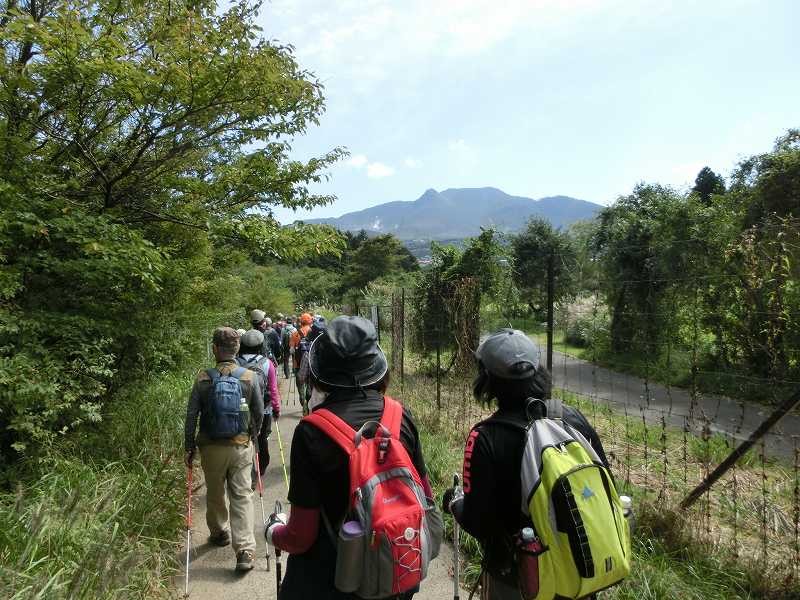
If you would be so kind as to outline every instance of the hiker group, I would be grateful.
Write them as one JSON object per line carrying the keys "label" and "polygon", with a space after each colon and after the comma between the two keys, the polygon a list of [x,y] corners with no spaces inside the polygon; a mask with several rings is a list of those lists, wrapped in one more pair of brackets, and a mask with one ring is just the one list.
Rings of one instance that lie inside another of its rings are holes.
{"label": "hiker group", "polygon": [[[422,586],[444,537],[443,519],[434,496],[417,425],[409,410],[386,393],[390,385],[389,367],[372,321],[343,315],[330,321],[304,313],[297,319],[278,316],[274,325],[260,309],[251,313],[252,329],[242,332],[223,326],[214,331],[212,343],[216,366],[198,373],[188,403],[185,433],[186,462],[189,469],[198,447],[207,487],[207,521],[212,545],[234,545],[237,571],[251,571],[255,561],[253,493],[269,463],[268,438],[282,411],[277,380],[278,366],[297,389],[304,413],[292,436],[290,468],[285,478],[291,510],[287,516],[278,502],[268,519],[262,511],[267,546],[288,554],[284,579],[277,561],[278,599],[410,599]],[[506,328],[487,337],[476,350],[477,375],[473,384],[475,399],[497,410],[472,428],[465,444],[463,472],[443,494],[440,507],[455,518],[456,543],[460,527],[472,535],[484,549],[479,596],[485,600],[585,598],[622,580],[630,571],[629,499],[618,495],[599,436],[579,411],[551,398],[550,374],[539,360],[539,347],[521,331]],[[457,550],[453,594],[459,598]]]}

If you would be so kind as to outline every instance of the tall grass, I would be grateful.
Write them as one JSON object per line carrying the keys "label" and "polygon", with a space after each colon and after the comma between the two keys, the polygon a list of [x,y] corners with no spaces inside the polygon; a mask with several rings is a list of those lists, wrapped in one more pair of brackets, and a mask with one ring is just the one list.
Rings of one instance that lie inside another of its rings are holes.
{"label": "tall grass", "polygon": [[45,458],[24,467],[36,476],[20,482],[14,492],[0,495],[0,588],[9,599],[97,599],[156,598],[169,596],[168,577],[175,566],[177,532],[181,526],[185,475],[182,464],[182,417],[194,372],[190,367],[174,373],[153,377],[116,396],[113,407],[102,423],[50,449]]}

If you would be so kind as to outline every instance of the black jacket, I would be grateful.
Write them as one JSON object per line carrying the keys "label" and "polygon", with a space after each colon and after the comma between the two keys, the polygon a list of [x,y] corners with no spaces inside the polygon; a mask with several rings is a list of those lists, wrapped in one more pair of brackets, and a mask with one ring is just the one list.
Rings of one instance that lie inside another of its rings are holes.
{"label": "black jacket", "polygon": [[[289,501],[292,506],[322,509],[333,529],[337,529],[344,517],[349,504],[349,460],[345,452],[324,433],[312,424],[300,421],[292,439]],[[305,554],[289,555],[285,579],[281,587],[280,600],[313,598],[317,600],[340,600],[356,598],[354,594],[345,594],[337,591],[334,586],[336,551],[327,529],[321,522],[317,540]],[[367,421],[380,419],[383,412],[384,401],[382,393],[369,389],[364,392],[340,390],[330,396],[318,407],[328,409],[351,426],[355,432]],[[417,429],[410,412],[404,408],[401,424],[400,439],[422,479],[427,473]]]}
{"label": "black jacket", "polygon": [[270,327],[264,331],[264,343],[262,349],[262,353],[266,356],[271,356],[276,362],[281,360],[282,354],[282,350],[279,333],[274,328]]}

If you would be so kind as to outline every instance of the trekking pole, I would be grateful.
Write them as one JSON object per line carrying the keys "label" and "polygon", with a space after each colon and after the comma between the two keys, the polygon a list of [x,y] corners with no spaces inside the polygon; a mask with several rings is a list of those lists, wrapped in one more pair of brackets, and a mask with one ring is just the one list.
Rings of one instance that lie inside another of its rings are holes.
{"label": "trekking pole", "polygon": [[[453,514],[454,531],[453,535],[454,539],[454,600],[459,600],[460,561],[460,539],[460,525]],[[460,490],[460,478],[458,474],[454,474],[453,484],[455,492],[454,497],[458,497],[458,493]]]}
{"label": "trekking pole", "polygon": [[[281,552],[277,545],[275,546],[276,568],[276,584],[277,592],[276,597],[280,598],[280,591],[282,575],[282,568],[280,560]],[[276,500],[274,511],[276,515],[282,513],[282,506],[280,501]],[[267,548],[267,550],[267,556],[269,553]]]}
{"label": "trekking pole", "polygon": [[[260,470],[259,447],[257,437],[253,439],[255,447],[254,460],[257,477],[257,487],[259,495],[262,519],[265,526],[267,522],[263,501],[263,485]],[[270,557],[267,551],[266,558],[266,571],[270,571]]]}
{"label": "trekking pole", "polygon": [[289,490],[289,479],[285,459],[284,451],[278,422],[278,418],[274,422],[276,430],[281,458],[283,469],[284,477],[287,489],[287,493]]}
{"label": "trekking pole", "polygon": [[185,597],[188,598],[189,594],[189,573],[190,551],[190,547],[192,520],[192,498],[193,476],[193,469],[190,465],[187,469],[187,503],[186,526],[186,552],[185,575]]}

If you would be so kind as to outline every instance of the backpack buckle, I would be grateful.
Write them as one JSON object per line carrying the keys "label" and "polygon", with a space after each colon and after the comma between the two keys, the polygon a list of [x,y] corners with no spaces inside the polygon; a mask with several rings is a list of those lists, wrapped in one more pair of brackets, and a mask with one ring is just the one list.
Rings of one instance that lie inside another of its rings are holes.
{"label": "backpack buckle", "polygon": [[390,438],[382,437],[378,443],[378,458],[377,460],[378,464],[382,464],[385,462],[389,447],[390,443]]}

